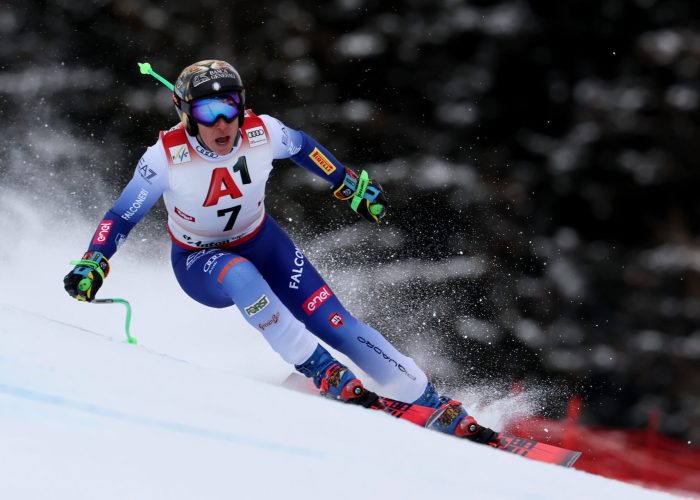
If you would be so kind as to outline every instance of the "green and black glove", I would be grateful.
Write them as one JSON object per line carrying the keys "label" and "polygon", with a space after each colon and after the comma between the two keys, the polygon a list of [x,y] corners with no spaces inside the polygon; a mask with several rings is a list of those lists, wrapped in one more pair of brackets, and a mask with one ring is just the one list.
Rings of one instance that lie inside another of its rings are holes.
{"label": "green and black glove", "polygon": [[107,258],[100,252],[93,251],[84,254],[82,260],[69,262],[76,267],[64,277],[64,287],[68,294],[80,301],[86,301],[91,302],[107,276],[110,268]]}
{"label": "green and black glove", "polygon": [[359,177],[352,169],[346,167],[346,175],[341,184],[333,188],[334,196],[338,199],[344,201],[350,201],[351,207],[354,211],[358,213],[371,222],[377,222],[385,216],[388,204],[385,194],[380,184],[373,180],[369,179],[367,172],[363,170]]}

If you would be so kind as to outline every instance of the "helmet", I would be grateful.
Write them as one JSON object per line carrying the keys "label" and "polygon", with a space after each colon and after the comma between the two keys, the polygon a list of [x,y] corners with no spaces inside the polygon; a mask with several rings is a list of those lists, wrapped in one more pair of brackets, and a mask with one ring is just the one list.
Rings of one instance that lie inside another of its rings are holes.
{"label": "helmet", "polygon": [[199,98],[233,91],[239,93],[241,97],[239,113],[239,127],[243,124],[245,104],[245,89],[240,75],[232,65],[224,61],[218,60],[203,60],[186,67],[180,74],[175,84],[173,94],[173,100],[179,115],[184,118],[185,124],[189,134],[194,136],[198,134],[197,122],[190,116],[190,103],[194,100]]}

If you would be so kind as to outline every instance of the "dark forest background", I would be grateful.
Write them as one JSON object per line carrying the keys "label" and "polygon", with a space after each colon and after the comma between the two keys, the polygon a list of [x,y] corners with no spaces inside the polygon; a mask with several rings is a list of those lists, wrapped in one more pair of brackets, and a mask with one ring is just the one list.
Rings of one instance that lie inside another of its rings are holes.
{"label": "dark forest background", "polygon": [[[650,411],[660,410],[662,432],[697,443],[700,438],[700,169],[699,87],[700,79],[700,3],[691,0],[521,1],[409,1],[390,3],[370,0],[218,2],[148,1],[13,0],[0,6],[0,178],[30,190],[31,178],[50,172],[51,182],[42,195],[64,189],[76,202],[64,209],[98,219],[128,179],[144,149],[177,120],[166,88],[139,73],[136,63],[146,61],[172,82],[183,67],[200,59],[217,58],[233,62],[245,80],[250,105],[316,137],[350,167],[365,168],[384,185],[391,204],[385,224],[373,227],[333,201],[326,185],[288,162],[273,172],[268,191],[268,209],[294,235],[351,309],[416,357],[443,387],[486,382],[495,399],[507,392],[513,382],[558,389],[542,408],[549,416],[560,416],[568,394],[581,394],[587,423],[623,427],[644,427]],[[151,216],[139,230],[163,236],[164,218]]]}

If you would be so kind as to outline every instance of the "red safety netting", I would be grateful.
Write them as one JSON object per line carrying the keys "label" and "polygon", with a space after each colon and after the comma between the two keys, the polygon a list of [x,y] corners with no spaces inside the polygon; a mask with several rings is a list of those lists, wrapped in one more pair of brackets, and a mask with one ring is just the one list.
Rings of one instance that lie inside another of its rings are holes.
{"label": "red safety netting", "polygon": [[568,417],[564,420],[553,420],[542,418],[528,418],[511,423],[507,430],[514,434],[582,452],[574,468],[614,479],[672,492],[700,495],[700,448],[665,436],[658,433],[658,414],[652,414],[648,428],[643,430],[622,430],[582,426],[579,421],[581,403],[577,397],[569,403]]}

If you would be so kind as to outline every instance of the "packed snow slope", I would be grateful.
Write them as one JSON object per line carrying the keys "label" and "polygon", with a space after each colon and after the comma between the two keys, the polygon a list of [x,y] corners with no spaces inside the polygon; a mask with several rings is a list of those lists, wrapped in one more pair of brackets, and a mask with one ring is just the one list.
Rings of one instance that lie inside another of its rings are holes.
{"label": "packed snow slope", "polygon": [[[378,413],[295,392],[280,385],[292,371],[241,318],[235,309],[209,310],[188,299],[177,287],[166,259],[167,241],[132,241],[112,260],[112,272],[100,293],[102,297],[121,296],[130,300],[134,308],[132,333],[140,343],[135,347],[124,342],[122,306],[79,303],[66,296],[61,281],[70,260],[80,257],[95,221],[64,223],[38,211],[36,205],[6,191],[0,199],[4,242],[0,254],[0,499],[133,499],[382,498],[497,498],[520,499],[662,498],[666,495],[569,469],[543,464],[428,431]],[[147,247],[149,257],[127,249]]]}

